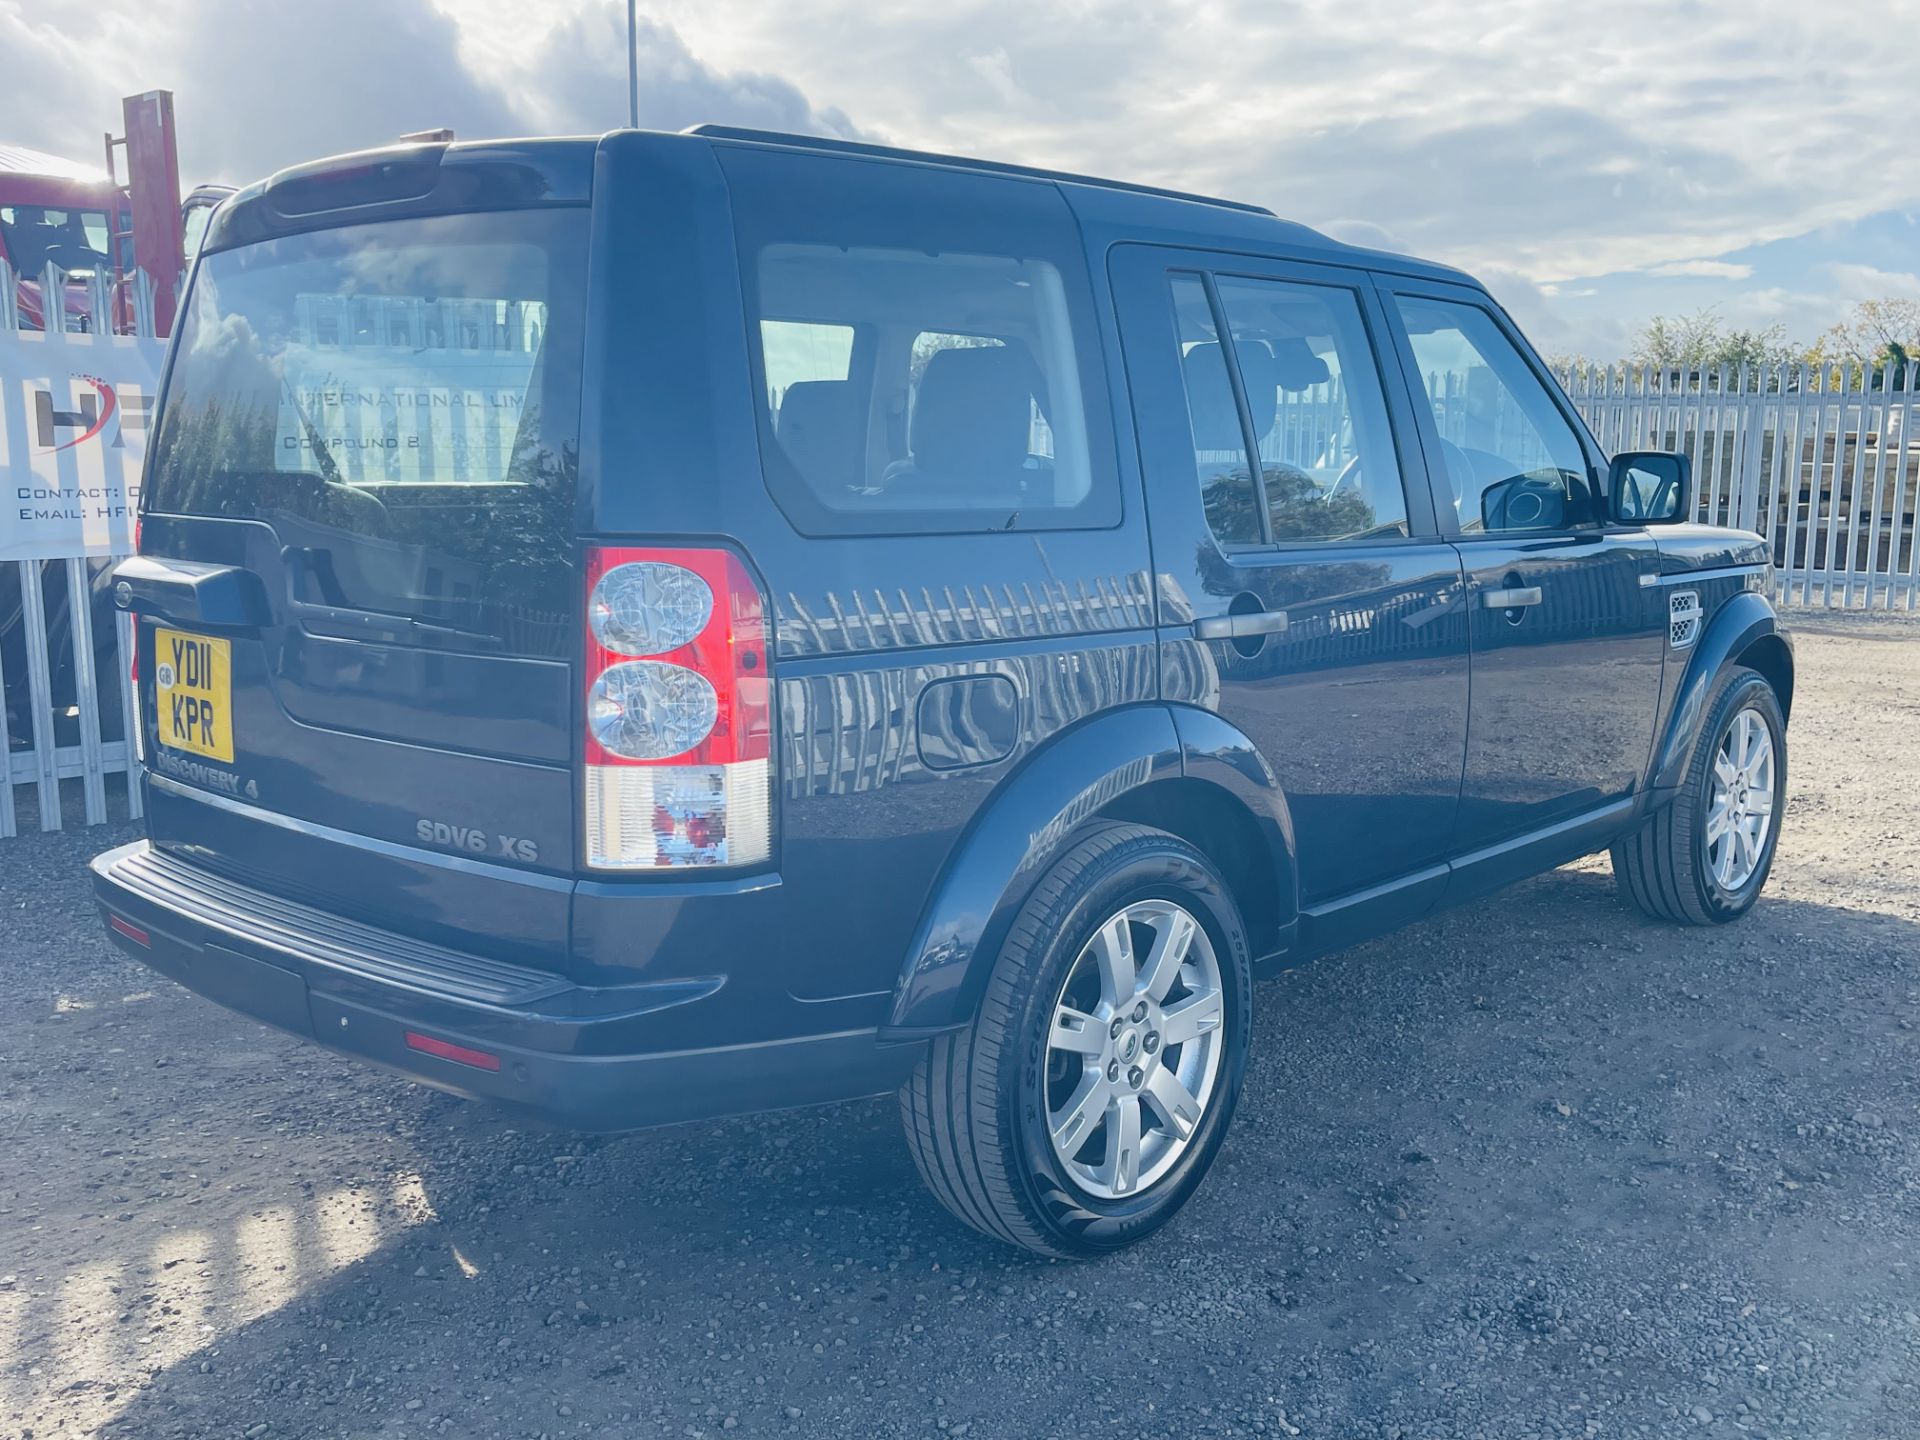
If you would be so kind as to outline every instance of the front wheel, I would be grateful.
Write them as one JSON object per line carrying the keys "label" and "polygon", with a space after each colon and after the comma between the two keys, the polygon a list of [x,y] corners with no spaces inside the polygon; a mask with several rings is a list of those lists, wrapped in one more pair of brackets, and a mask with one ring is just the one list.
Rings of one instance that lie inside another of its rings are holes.
{"label": "front wheel", "polygon": [[995,1238],[1051,1257],[1108,1253],[1141,1239],[1169,1220],[1195,1191],[1223,1141],[1242,1080],[1250,1024],[1250,961],[1241,917],[1223,881],[1204,855],[1177,837],[1139,825],[1106,824],[1086,834],[1038,883],[1001,949],[970,1027],[936,1039],[901,1093],[903,1123],[917,1167],[934,1195],[961,1220]]}
{"label": "front wheel", "polygon": [[1624,893],[1643,912],[1655,918],[1696,925],[1724,923],[1747,913],[1769,876],[1777,845],[1786,792],[1786,723],[1771,684],[1756,671],[1737,666],[1721,679],[1679,795],[1632,836],[1612,848],[1613,869]]}

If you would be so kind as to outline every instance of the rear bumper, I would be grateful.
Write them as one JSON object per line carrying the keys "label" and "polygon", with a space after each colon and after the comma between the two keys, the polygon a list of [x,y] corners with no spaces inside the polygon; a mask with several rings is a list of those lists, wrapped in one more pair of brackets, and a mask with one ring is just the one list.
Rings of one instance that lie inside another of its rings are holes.
{"label": "rear bumper", "polygon": [[[660,1034],[662,1013],[715,995],[723,981],[698,979],[604,989],[575,986],[562,976],[431,945],[240,885],[137,842],[93,860],[94,890],[114,943],[147,966],[230,1009],[452,1093],[495,1102],[545,1122],[588,1131],[615,1131],[884,1093],[902,1082],[919,1054],[916,1046],[880,1044],[871,1028],[690,1049],[634,1048],[622,1043],[635,1032]],[[429,1053],[408,1042],[409,1033],[475,1054],[475,1063]]]}

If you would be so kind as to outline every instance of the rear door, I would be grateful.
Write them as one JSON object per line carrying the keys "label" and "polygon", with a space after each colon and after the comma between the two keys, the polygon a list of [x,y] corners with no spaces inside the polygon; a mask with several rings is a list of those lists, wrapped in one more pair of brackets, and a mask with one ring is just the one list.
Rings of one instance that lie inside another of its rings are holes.
{"label": "rear door", "polygon": [[1390,316],[1408,368],[1441,525],[1460,551],[1467,577],[1473,653],[1472,708],[1455,850],[1495,882],[1538,867],[1533,841],[1568,856],[1593,847],[1584,826],[1617,824],[1644,774],[1659,696],[1666,629],[1661,597],[1641,580],[1659,569],[1656,545],[1646,528],[1612,526],[1605,521],[1602,458],[1510,325],[1484,295],[1468,288],[1383,278]]}
{"label": "rear door", "polygon": [[[574,519],[587,211],[557,205],[305,228],[262,218],[250,243],[243,213],[200,259],[180,324],[147,473],[142,555],[200,581],[192,604],[164,585],[143,596],[139,651],[154,838],[199,860],[351,913],[393,917],[556,959],[565,954],[567,881],[574,864],[572,677],[579,600]],[[518,874],[531,882],[509,902],[488,880]]]}
{"label": "rear door", "polygon": [[1458,793],[1468,704],[1466,638],[1458,554],[1435,533],[1408,401],[1390,357],[1384,372],[1376,356],[1389,345],[1370,280],[1358,271],[1123,245],[1111,261],[1143,454],[1160,584],[1163,675],[1193,677],[1184,699],[1215,709],[1252,739],[1281,780],[1296,825],[1302,906],[1327,934],[1362,895],[1371,914],[1416,914],[1438,891]]}

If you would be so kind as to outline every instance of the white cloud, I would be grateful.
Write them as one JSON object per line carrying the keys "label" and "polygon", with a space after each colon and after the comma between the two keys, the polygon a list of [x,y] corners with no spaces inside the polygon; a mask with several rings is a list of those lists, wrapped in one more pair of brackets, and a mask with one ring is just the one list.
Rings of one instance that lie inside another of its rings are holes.
{"label": "white cloud", "polygon": [[1714,278],[1736,281],[1748,279],[1754,274],[1752,265],[1715,260],[1696,259],[1661,263],[1648,268],[1648,273],[1656,276]]}
{"label": "white cloud", "polygon": [[[245,182],[304,159],[390,142],[405,132],[449,125],[466,138],[538,133],[596,133],[626,124],[628,109],[623,7],[602,2],[531,14],[523,0],[496,10],[442,11],[427,0],[328,0],[323,21],[317,14],[245,0],[0,0],[0,50],[8,75],[0,94],[0,139],[83,160],[97,156],[102,131],[120,129],[120,96],[160,87],[175,91],[184,186],[211,179]],[[666,130],[706,121],[839,134],[857,133],[846,115],[814,106],[792,81],[746,67],[715,68],[698,58],[669,24],[647,20],[640,35],[641,123]]]}
{"label": "white cloud", "polygon": [[[1235,195],[1371,247],[1420,253],[1485,274],[1545,326],[1578,296],[1563,282],[1633,272],[1698,283],[1699,305],[1754,275],[1736,261],[1701,259],[1920,203],[1920,148],[1888,117],[1906,114],[1920,57],[1920,0],[1885,0],[1872,47],[1852,44],[1829,11],[1786,0],[1723,7],[1620,0],[1605,12],[1519,0],[1428,0],[1414,17],[1403,0],[960,0],[880,7],[868,0],[643,0],[642,121],[666,129],[709,120],[848,134]],[[444,123],[466,134],[610,129],[626,120],[624,13],[617,0],[332,0],[322,22],[315,12],[237,0],[0,0],[0,137],[89,160],[103,129],[118,127],[118,97],[161,85],[177,91],[185,180],[249,178],[288,163]],[[1911,276],[1854,272],[1784,277],[1794,292],[1902,293]],[[1649,69],[1647,36],[1659,36],[1657,73]]]}
{"label": "white cloud", "polygon": [[1920,274],[1889,271],[1868,265],[1843,262],[1829,262],[1823,267],[1833,278],[1843,296],[1850,300],[1895,296],[1920,298]]}
{"label": "white cloud", "polygon": [[[1920,200],[1920,151],[1888,116],[1905,115],[1920,54],[1920,17],[1912,0],[1891,0],[1870,47],[1852,43],[1832,12],[1787,0],[1678,8],[1668,0],[1620,0],[1603,11],[1518,0],[1429,0],[1414,12],[1401,0],[1225,0],[1175,6],[1139,0],[950,0],[938,6],[874,6],[870,0],[822,0],[771,8],[755,0],[668,0],[658,9],[711,64],[771,69],[896,141],[1232,193],[1313,225],[1353,219],[1381,226],[1423,252],[1476,269],[1499,263],[1548,281],[1718,254]],[[1647,37],[1659,36],[1657,69],[1649,69]]]}

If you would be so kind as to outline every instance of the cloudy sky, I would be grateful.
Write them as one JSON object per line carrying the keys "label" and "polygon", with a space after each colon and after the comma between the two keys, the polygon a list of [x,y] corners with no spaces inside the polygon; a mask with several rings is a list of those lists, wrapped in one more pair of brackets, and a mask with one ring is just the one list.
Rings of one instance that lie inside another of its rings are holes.
{"label": "cloudy sky", "polygon": [[[847,134],[1210,191],[1255,201],[1341,236],[1458,263],[1485,277],[1547,351],[1621,354],[1646,316],[1715,306],[1727,320],[1813,338],[1856,298],[1920,294],[1920,158],[1912,77],[1920,71],[1920,0],[1620,0],[946,0],[921,6],[822,0],[641,0],[642,124],[668,129],[708,120]],[[124,94],[161,86],[176,91],[184,178],[245,180],[289,163],[444,124],[466,136],[599,131],[625,122],[624,5],[597,0],[0,0],[0,140],[92,160]]]}

